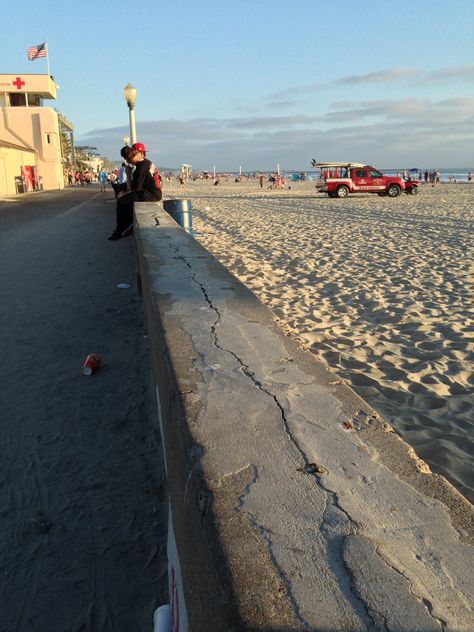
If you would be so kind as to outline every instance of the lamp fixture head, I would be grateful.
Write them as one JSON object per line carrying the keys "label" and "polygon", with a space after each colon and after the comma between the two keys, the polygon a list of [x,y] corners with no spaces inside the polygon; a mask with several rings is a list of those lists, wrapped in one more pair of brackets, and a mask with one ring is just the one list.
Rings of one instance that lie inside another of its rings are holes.
{"label": "lamp fixture head", "polygon": [[131,109],[133,109],[135,104],[136,94],[137,90],[136,89],[132,84],[129,83],[124,87],[123,92],[124,96],[128,106]]}

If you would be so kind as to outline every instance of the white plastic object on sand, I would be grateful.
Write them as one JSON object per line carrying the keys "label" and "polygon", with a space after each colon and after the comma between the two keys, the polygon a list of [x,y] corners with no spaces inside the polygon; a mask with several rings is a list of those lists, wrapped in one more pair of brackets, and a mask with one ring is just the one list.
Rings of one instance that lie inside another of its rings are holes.
{"label": "white plastic object on sand", "polygon": [[160,606],[155,612],[153,618],[154,622],[154,632],[171,632],[171,606],[168,604]]}

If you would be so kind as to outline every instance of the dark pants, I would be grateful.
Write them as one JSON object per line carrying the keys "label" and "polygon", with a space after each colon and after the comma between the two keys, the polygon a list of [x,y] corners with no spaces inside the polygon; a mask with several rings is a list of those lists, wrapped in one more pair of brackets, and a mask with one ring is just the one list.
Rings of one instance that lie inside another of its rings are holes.
{"label": "dark pants", "polygon": [[[116,223],[115,234],[121,235],[132,228],[133,222],[133,215],[134,203],[140,201],[145,201],[141,195],[135,191],[131,191],[117,199],[116,212]],[[161,190],[159,193],[159,199],[153,198],[147,201],[161,201]]]}
{"label": "dark pants", "polygon": [[124,195],[117,199],[116,212],[116,224],[115,233],[121,235],[133,224],[133,212],[134,202],[140,200],[136,192],[132,191]]}

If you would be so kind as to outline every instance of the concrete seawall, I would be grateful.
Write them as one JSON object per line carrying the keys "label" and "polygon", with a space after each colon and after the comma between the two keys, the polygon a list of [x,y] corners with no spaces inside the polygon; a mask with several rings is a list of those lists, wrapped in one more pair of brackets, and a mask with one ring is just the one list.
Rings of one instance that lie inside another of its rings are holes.
{"label": "concrete seawall", "polygon": [[135,238],[165,452],[170,511],[169,549],[170,587],[175,630],[208,631],[255,630],[297,631],[304,630],[472,631],[473,611],[473,507],[442,477],[429,473],[429,469],[377,414],[333,373],[279,330],[269,310],[163,210],[161,204],[137,203]]}

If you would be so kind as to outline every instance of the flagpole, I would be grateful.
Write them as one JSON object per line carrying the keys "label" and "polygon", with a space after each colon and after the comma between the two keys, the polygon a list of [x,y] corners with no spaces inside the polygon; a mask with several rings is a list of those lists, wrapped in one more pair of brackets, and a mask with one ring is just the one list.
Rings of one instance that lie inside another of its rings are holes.
{"label": "flagpole", "polygon": [[47,37],[45,38],[46,50],[47,69],[48,76],[50,76],[50,72],[49,55],[49,48],[48,44]]}

